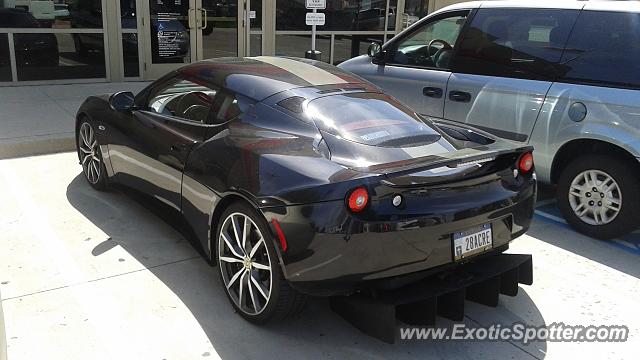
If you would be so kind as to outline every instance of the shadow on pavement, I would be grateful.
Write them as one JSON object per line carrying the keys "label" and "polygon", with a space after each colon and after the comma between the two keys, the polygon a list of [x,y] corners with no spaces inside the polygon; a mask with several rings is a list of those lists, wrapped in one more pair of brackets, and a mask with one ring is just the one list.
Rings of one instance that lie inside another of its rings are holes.
{"label": "shadow on pavement", "polygon": [[[572,229],[568,224],[560,222],[538,215],[535,220],[539,220],[544,226],[534,226],[530,228],[527,234],[537,239],[594,261],[640,279],[640,271],[638,253],[630,249],[640,246],[640,234],[636,232],[627,235],[621,238],[630,246],[626,248],[613,240],[597,240],[581,234]],[[554,198],[555,189],[549,185],[540,186],[538,201]],[[562,214],[555,203],[539,206],[537,210],[561,218]]]}
{"label": "shadow on pavement", "polygon": [[614,246],[606,241],[612,240],[598,240],[580,234],[571,229],[568,225],[549,220],[541,216],[537,216],[536,220],[546,223],[542,226],[531,227],[527,234],[539,240],[581,256],[637,278],[640,278],[640,268],[638,265],[639,260],[638,256]]}
{"label": "shadow on pavement", "polygon": [[[303,312],[298,317],[280,323],[261,326],[252,325],[233,312],[219,279],[217,268],[210,266],[202,255],[198,243],[175,211],[157,201],[128,190],[99,193],[93,190],[80,173],[68,186],[66,193],[69,203],[110,238],[94,247],[91,254],[97,257],[118,246],[124,248],[170,289],[183,303],[193,315],[220,357],[227,359],[254,358],[280,359],[285,358],[317,358],[321,357],[348,358],[472,358],[476,359],[511,358],[543,358],[547,347],[545,342],[526,345],[501,341],[448,341],[444,340],[396,341],[396,345],[390,345],[364,335],[330,310],[327,299],[311,298]],[[518,296],[506,299],[503,295],[497,309],[467,302],[468,311],[464,322],[471,327],[486,326],[499,323],[504,327],[516,322],[524,322],[539,326],[545,324],[545,320],[525,290],[521,287]],[[156,249],[150,248],[148,238],[160,231],[167,234],[165,244],[152,243],[154,247],[171,248],[170,242],[188,241],[199,251],[200,257],[193,252],[176,261],[159,263]],[[436,325],[449,328],[455,323],[439,317]],[[212,354],[204,353],[205,358]]]}

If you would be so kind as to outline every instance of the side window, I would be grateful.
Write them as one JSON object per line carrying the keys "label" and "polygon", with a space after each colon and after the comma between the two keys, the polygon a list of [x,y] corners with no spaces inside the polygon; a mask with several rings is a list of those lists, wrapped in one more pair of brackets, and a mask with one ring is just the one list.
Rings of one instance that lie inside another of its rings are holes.
{"label": "side window", "polygon": [[566,47],[561,63],[560,69],[565,79],[579,82],[640,88],[640,14],[634,13],[585,11],[581,13]]}
{"label": "side window", "polygon": [[391,58],[389,63],[393,64],[408,65],[431,68],[447,69],[451,60],[454,46],[466,19],[466,14],[459,14],[438,19],[424,25],[408,36],[398,42],[392,51]]}
{"label": "side window", "polygon": [[213,124],[222,124],[246,112],[250,106],[254,104],[254,101],[244,96],[225,90],[218,93],[212,107],[212,120]]}
{"label": "side window", "polygon": [[548,80],[554,79],[557,74],[556,65],[559,61],[565,44],[579,11],[571,10],[537,9],[480,9],[474,17],[461,42],[452,67],[454,72],[527,79]]}
{"label": "side window", "polygon": [[149,110],[160,114],[172,116],[203,123],[207,123],[208,116],[216,94],[216,90],[187,80],[177,79],[159,89],[149,98],[148,105]]}

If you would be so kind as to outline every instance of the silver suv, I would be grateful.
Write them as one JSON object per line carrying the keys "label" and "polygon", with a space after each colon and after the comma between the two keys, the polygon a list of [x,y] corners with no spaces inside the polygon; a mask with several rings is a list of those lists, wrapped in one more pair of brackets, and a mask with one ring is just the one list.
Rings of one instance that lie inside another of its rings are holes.
{"label": "silver suv", "polygon": [[426,116],[471,124],[501,137],[534,146],[538,180],[557,185],[558,204],[568,222],[580,232],[596,238],[615,238],[634,229],[640,218],[640,2],[561,2],[485,1],[456,4],[429,15],[402,32],[384,45],[372,44],[368,54],[343,63],[339,66],[368,79]]}

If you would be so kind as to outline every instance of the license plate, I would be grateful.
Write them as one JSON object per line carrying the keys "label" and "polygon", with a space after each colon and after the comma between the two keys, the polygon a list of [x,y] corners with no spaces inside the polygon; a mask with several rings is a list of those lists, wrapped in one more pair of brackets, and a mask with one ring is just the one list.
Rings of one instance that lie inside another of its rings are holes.
{"label": "license plate", "polygon": [[491,224],[485,224],[465,231],[453,233],[453,238],[454,260],[457,261],[488,250],[492,247],[492,233]]}

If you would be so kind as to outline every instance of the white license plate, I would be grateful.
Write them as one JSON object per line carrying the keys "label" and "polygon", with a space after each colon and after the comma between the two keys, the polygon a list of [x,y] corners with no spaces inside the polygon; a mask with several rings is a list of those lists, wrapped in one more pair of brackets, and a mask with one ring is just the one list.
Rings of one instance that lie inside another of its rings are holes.
{"label": "white license plate", "polygon": [[457,261],[488,250],[492,248],[492,233],[491,224],[486,224],[461,232],[457,232],[453,234],[453,240],[454,260]]}

